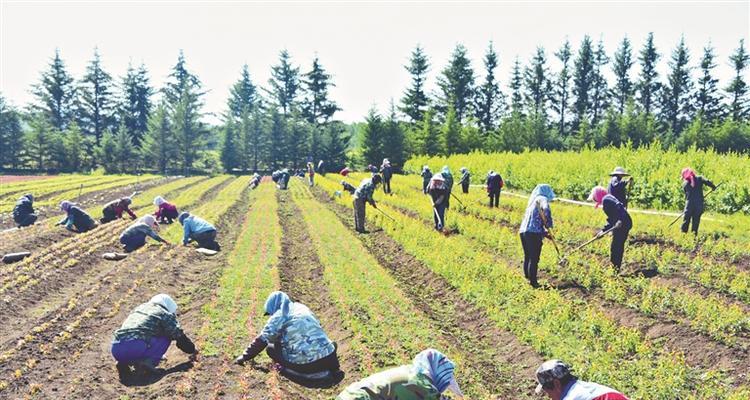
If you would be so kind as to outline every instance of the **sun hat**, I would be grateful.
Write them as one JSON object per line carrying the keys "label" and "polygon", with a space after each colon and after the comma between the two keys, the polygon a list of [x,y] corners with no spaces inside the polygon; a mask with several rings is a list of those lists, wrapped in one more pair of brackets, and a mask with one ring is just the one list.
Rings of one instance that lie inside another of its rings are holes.
{"label": "sun hat", "polygon": [[163,306],[169,313],[175,314],[178,307],[176,303],[169,295],[165,294],[158,294],[151,298],[150,303],[154,303]]}
{"label": "sun hat", "polygon": [[543,391],[543,386],[557,379],[562,379],[571,374],[570,367],[566,364],[559,360],[548,360],[542,364],[536,371],[536,377],[538,384],[535,390],[535,394],[539,394]]}
{"label": "sun hat", "polygon": [[618,166],[608,175],[611,176],[616,176],[620,175],[625,176],[630,176],[630,174],[622,167]]}

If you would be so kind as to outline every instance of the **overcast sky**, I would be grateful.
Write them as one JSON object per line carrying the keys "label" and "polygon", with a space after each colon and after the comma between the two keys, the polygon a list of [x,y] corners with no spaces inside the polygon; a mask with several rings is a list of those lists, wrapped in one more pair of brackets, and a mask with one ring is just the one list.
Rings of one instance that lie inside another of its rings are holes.
{"label": "overcast sky", "polygon": [[628,35],[637,51],[649,31],[654,31],[657,48],[663,57],[659,69],[663,77],[667,67],[666,60],[683,33],[691,53],[691,65],[696,66],[704,45],[711,41],[718,55],[717,75],[723,88],[732,74],[727,58],[741,39],[750,36],[750,1],[652,2],[460,2],[369,3],[339,2],[160,2],[152,1],[108,2],[104,1],[42,2],[0,0],[0,92],[13,104],[20,107],[33,100],[29,90],[58,47],[71,74],[80,79],[97,46],[107,72],[119,78],[130,63],[146,63],[154,86],[161,87],[182,48],[190,70],[197,74],[209,91],[205,99],[207,113],[222,114],[231,84],[238,79],[242,64],[248,63],[254,83],[267,86],[271,65],[276,63],[280,49],[288,49],[295,63],[307,71],[316,53],[338,87],[331,89],[332,98],[344,109],[336,116],[348,122],[360,120],[373,105],[384,111],[392,97],[397,102],[410,79],[403,67],[416,43],[424,47],[432,62],[428,88],[434,90],[435,80],[457,42],[467,46],[476,72],[483,75],[481,59],[489,41],[493,41],[501,61],[497,75],[505,89],[513,59],[518,56],[525,64],[539,45],[545,47],[554,72],[560,67],[552,54],[568,37],[576,51],[584,33],[603,40],[610,57],[623,37]]}

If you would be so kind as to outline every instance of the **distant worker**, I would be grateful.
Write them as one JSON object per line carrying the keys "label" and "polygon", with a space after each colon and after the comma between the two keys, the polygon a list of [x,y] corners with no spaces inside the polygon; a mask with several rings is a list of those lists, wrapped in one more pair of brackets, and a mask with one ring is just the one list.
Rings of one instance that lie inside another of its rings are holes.
{"label": "distant worker", "polygon": [[345,177],[351,172],[349,168],[348,167],[344,167],[340,172],[341,175]]}
{"label": "distant worker", "polygon": [[370,203],[372,207],[377,208],[376,204],[373,197],[377,185],[381,183],[381,179],[380,175],[375,175],[371,178],[362,180],[359,186],[354,193],[353,200],[355,226],[355,230],[360,233],[365,233],[366,207],[366,203]]}
{"label": "distant worker", "polygon": [[445,181],[445,180],[441,174],[435,174],[431,179],[428,186],[428,194],[430,195],[433,211],[434,226],[437,231],[442,231],[446,224],[445,219],[445,213],[447,206],[447,199],[449,195]]}
{"label": "distant worker", "polygon": [[195,345],[185,334],[176,318],[177,304],[169,295],[160,294],[153,297],[146,303],[140,305],[131,312],[118,330],[114,332],[111,348],[111,352],[117,363],[117,369],[123,381],[130,373],[130,366],[134,367],[137,374],[144,375],[159,373],[156,367],[160,362],[174,339],[179,349],[190,355],[190,360],[195,361],[198,351]]}
{"label": "distant worker", "polygon": [[255,173],[254,173],[251,178],[249,185],[251,189],[252,190],[256,189],[259,185],[261,181],[261,177],[259,174]]}
{"label": "distant worker", "polygon": [[153,204],[158,207],[154,215],[159,223],[166,224],[172,224],[178,217],[178,209],[174,204],[167,202],[164,198],[160,196],[156,196],[154,199]]}
{"label": "distant worker", "polygon": [[455,397],[462,399],[463,395],[454,375],[455,364],[440,352],[433,349],[428,349],[418,353],[411,364],[389,369],[372,375],[350,385],[336,397],[336,400],[378,400],[387,399],[410,400],[440,400],[444,392],[449,391],[453,393]]}
{"label": "distant worker", "polygon": [[579,379],[571,373],[571,368],[566,364],[559,360],[550,360],[543,363],[536,371],[536,377],[538,384],[535,391],[537,395],[544,394],[553,400],[629,400],[623,394],[611,388],[596,383],[583,381]]}
{"label": "distant worker", "polygon": [[268,356],[283,367],[282,371],[291,375],[303,378],[316,380],[329,379],[339,372],[340,366],[337,354],[337,345],[329,339],[312,311],[302,303],[292,301],[285,292],[277,291],[269,295],[264,305],[265,315],[271,315],[260,333],[241,355],[235,359],[235,363],[241,365],[253,359],[265,349]]}
{"label": "distant worker", "polygon": [[383,183],[383,187],[384,193],[389,194],[391,193],[391,188],[390,183],[392,178],[393,172],[392,167],[390,161],[386,158],[384,158],[380,168],[380,171],[382,175]]}
{"label": "distant worker", "polygon": [[555,198],[555,194],[550,186],[546,184],[538,184],[532,192],[529,198],[524,216],[520,226],[519,232],[524,255],[523,267],[525,276],[532,287],[539,287],[537,279],[537,271],[544,237],[549,237],[549,229],[553,227],[553,221],[549,202]]}
{"label": "distant worker", "polygon": [[76,204],[69,201],[61,201],[60,206],[61,210],[66,213],[65,217],[56,224],[59,225],[63,225],[70,231],[81,233],[86,232],[96,227],[94,219]]}
{"label": "distant worker", "polygon": [[281,176],[281,171],[279,170],[274,170],[271,176],[272,181],[277,184],[277,187]]}
{"label": "distant worker", "polygon": [[289,170],[285,168],[285,169],[276,172],[273,174],[277,174],[275,182],[277,183],[277,188],[282,190],[286,190],[288,188],[288,184],[291,178],[291,176]]}
{"label": "distant worker", "polygon": [[314,180],[315,170],[312,162],[308,162],[310,163],[307,163],[307,172],[309,179],[309,184],[310,186],[314,186]]}
{"label": "distant worker", "polygon": [[422,185],[423,193],[426,194],[428,193],[428,186],[433,174],[429,167],[430,166],[425,165],[422,169],[421,175],[422,179]]}
{"label": "distant worker", "polygon": [[625,243],[627,240],[629,232],[632,227],[632,220],[624,205],[620,201],[610,194],[600,185],[592,189],[588,200],[596,202],[596,208],[601,205],[607,217],[607,223],[597,235],[599,238],[607,232],[612,229],[612,239],[610,251],[610,260],[615,269],[620,273],[624,252]]}
{"label": "distant worker", "polygon": [[33,207],[33,195],[29,193],[19,198],[14,207],[12,213],[14,221],[19,228],[29,226],[34,224],[38,217]]}
{"label": "distant worker", "polygon": [[319,160],[318,164],[317,165],[317,171],[321,176],[325,176],[326,172],[325,167],[325,163],[323,160]]}
{"label": "distant worker", "polygon": [[133,211],[129,207],[132,203],[132,194],[131,197],[126,197],[119,199],[113,201],[107,204],[102,211],[104,217],[99,220],[103,224],[122,218],[122,214],[126,211],[133,221],[138,218]]}
{"label": "distant worker", "polygon": [[704,200],[703,185],[708,186],[714,190],[716,189],[716,185],[702,176],[698,176],[691,168],[686,167],[682,170],[681,174],[683,181],[683,190],[685,193],[685,204],[683,220],[681,228],[683,233],[687,233],[692,220],[692,232],[697,235],[702,214],[704,210]]}
{"label": "distant worker", "polygon": [[442,169],[440,173],[445,181],[446,188],[448,192],[448,196],[446,198],[446,209],[450,209],[450,198],[454,182],[454,179],[450,170],[446,164]]}
{"label": "distant worker", "polygon": [[470,174],[469,170],[465,167],[463,167],[459,170],[462,174],[459,183],[461,185],[462,191],[465,195],[469,193],[470,181],[471,181]]}
{"label": "distant worker", "polygon": [[624,168],[618,166],[610,173],[611,179],[608,188],[608,193],[613,195],[616,198],[627,208],[628,206],[628,191],[633,182],[633,178],[625,180],[624,177],[630,176]]}
{"label": "distant worker", "polygon": [[187,245],[191,241],[195,241],[199,247],[211,250],[220,251],[220,244],[216,241],[217,231],[213,225],[206,221],[196,216],[191,215],[187,212],[183,212],[179,215],[178,220],[183,227],[183,245]]}
{"label": "distant worker", "polygon": [[357,188],[350,184],[344,180],[342,180],[341,183],[343,187],[343,191],[344,190],[348,192],[352,195],[354,194]]}
{"label": "distant worker", "polygon": [[150,237],[160,243],[169,244],[169,242],[160,237],[156,232],[158,229],[158,224],[155,217],[151,215],[146,215],[127,227],[120,236],[119,241],[124,247],[124,252],[131,252],[145,245],[147,236]]}
{"label": "distant worker", "polygon": [[492,170],[491,169],[488,173],[486,180],[486,189],[488,194],[489,200],[489,207],[499,207],[499,201],[502,189],[504,186],[504,182],[501,175]]}

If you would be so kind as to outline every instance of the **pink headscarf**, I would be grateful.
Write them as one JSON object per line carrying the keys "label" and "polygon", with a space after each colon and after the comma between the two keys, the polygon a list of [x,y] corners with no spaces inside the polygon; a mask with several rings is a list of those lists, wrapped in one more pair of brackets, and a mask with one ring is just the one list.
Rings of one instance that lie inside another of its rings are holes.
{"label": "pink headscarf", "polygon": [[69,209],[75,204],[69,201],[62,201],[60,204],[61,210],[67,213],[69,210]]}
{"label": "pink headscarf", "polygon": [[686,167],[682,169],[681,175],[684,180],[689,181],[692,187],[695,187],[695,180],[696,176],[695,171],[688,167]]}
{"label": "pink headscarf", "polygon": [[587,200],[589,201],[593,201],[596,203],[595,208],[598,208],[601,204],[603,200],[603,199],[608,193],[606,189],[600,186],[597,186],[592,189],[590,194]]}

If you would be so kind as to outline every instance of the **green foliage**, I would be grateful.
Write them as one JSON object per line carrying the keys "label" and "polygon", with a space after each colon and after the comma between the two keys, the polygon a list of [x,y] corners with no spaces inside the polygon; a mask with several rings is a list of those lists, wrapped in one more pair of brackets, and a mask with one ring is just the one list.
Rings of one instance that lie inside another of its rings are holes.
{"label": "green foliage", "polygon": [[474,85],[474,72],[471,66],[471,62],[468,56],[468,50],[462,44],[458,44],[454,49],[448,64],[442,71],[437,83],[441,91],[441,96],[438,103],[437,108],[444,116],[448,113],[449,108],[453,108],[456,114],[456,117],[459,122],[463,121],[465,117],[471,115],[475,90]]}
{"label": "green foliage", "polygon": [[74,79],[68,72],[60,56],[60,51],[56,49],[55,54],[46,71],[42,73],[41,80],[33,89],[33,93],[37,99],[37,103],[32,107],[35,112],[40,113],[46,118],[46,123],[52,127],[60,131],[64,130],[74,117],[75,88],[73,85]]}
{"label": "green foliage", "polygon": [[417,45],[411,54],[409,64],[404,67],[411,74],[411,85],[406,90],[402,98],[399,110],[407,116],[412,124],[416,125],[422,123],[424,119],[424,115],[427,109],[429,101],[425,91],[426,75],[430,66],[428,57],[421,46]]}
{"label": "green foliage", "polygon": [[81,104],[78,114],[78,118],[80,126],[87,136],[93,137],[96,145],[99,145],[103,133],[115,127],[115,109],[116,105],[112,89],[114,86],[111,76],[102,68],[99,52],[95,48],[94,57],[87,67],[85,75],[79,88]]}
{"label": "green foliage", "polygon": [[165,105],[161,104],[150,117],[148,123],[148,130],[144,140],[141,152],[145,166],[154,167],[162,174],[166,173],[168,167],[174,164],[174,158],[176,154],[176,141]]}
{"label": "green foliage", "polygon": [[119,117],[121,122],[130,134],[134,145],[140,147],[141,143],[149,128],[149,120],[152,110],[152,106],[151,97],[154,91],[149,82],[148,72],[143,64],[136,70],[129,64],[126,74],[122,79],[122,98],[119,108],[120,112]]}

